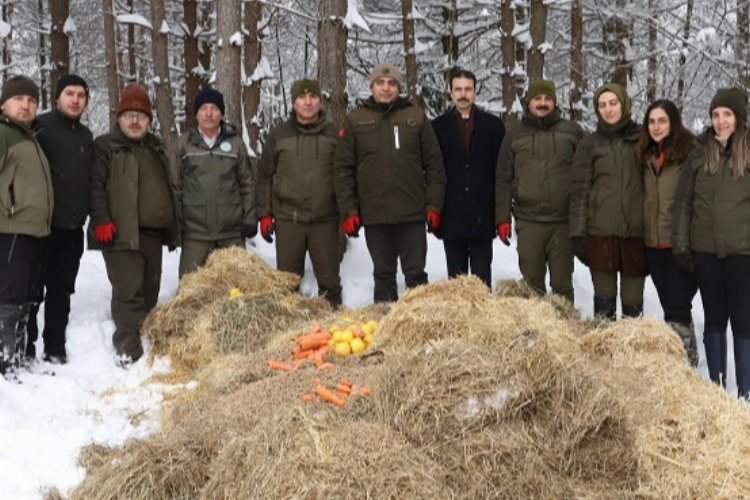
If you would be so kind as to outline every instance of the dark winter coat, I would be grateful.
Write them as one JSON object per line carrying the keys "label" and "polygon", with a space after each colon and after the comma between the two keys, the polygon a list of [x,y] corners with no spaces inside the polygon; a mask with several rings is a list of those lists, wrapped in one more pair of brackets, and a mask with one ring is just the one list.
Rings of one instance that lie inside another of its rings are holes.
{"label": "dark winter coat", "polygon": [[69,118],[56,108],[39,116],[34,125],[38,133],[37,138],[50,164],[55,200],[52,222],[53,227],[67,229],[77,229],[84,225],[89,212],[89,190],[91,166],[93,162],[93,136],[90,130],[77,119]]}
{"label": "dark winter coat", "polygon": [[271,216],[279,220],[285,220],[300,223],[314,223],[334,220],[338,220],[339,216],[333,185],[333,160],[338,137],[336,128],[322,112],[317,121],[310,124],[302,125],[292,116],[285,122],[272,129],[264,148],[258,167],[258,208],[260,216]]}
{"label": "dark winter coat", "polygon": [[15,121],[4,115],[0,115],[0,233],[11,234],[22,234],[39,237],[47,236],[50,232],[54,202],[54,197],[50,169],[46,158],[32,130],[23,124]]}
{"label": "dark winter coat", "polygon": [[714,254],[720,258],[733,255],[750,255],[750,164],[745,167],[744,174],[740,179],[733,178],[731,168],[731,148],[727,147],[721,153],[719,169],[715,174],[710,174],[705,171],[705,146],[708,140],[716,140],[703,133],[699,140],[700,144],[688,157],[685,163],[677,192],[672,239],[674,252],[680,253],[689,250]]}
{"label": "dark winter coat", "polygon": [[196,125],[182,135],[177,141],[176,154],[175,195],[177,199],[182,238],[211,241],[241,237],[243,227],[253,227],[257,225],[255,190],[255,182],[248,154],[242,139],[231,124],[222,123],[218,136],[212,147],[207,146]]}
{"label": "dark winter coat", "polygon": [[[149,203],[171,204],[173,214],[177,213],[176,197],[174,195],[174,181],[164,149],[164,145],[159,138],[150,133],[138,144],[125,137],[116,123],[110,132],[95,139],[94,161],[91,174],[90,201],[90,221],[88,235],[89,248],[101,250],[102,246],[94,237],[94,227],[112,221],[117,229],[117,235],[113,244],[105,248],[116,250],[139,250],[139,203],[138,186],[139,167],[134,147],[143,147],[151,149],[159,158],[158,164],[152,167],[162,169],[160,177],[167,180],[167,188],[173,198],[166,200],[143,200]],[[173,217],[173,226],[164,232],[163,243],[172,246],[178,243],[177,217]]]}
{"label": "dark winter coat", "polygon": [[442,222],[436,236],[447,239],[493,239],[495,235],[494,213],[495,201],[494,185],[495,181],[495,166],[505,131],[503,123],[500,119],[477,108],[474,109],[474,124],[471,142],[471,152],[467,151],[459,135],[456,108],[451,108],[432,122],[442,154],[446,175],[445,200],[442,215]]}
{"label": "dark winter coat", "polygon": [[553,112],[543,117],[538,117],[527,113],[523,120],[510,130],[503,143],[497,163],[497,196],[496,223],[510,222],[512,212],[516,219],[540,222],[565,222],[569,219],[571,169],[576,149],[584,134],[579,125],[560,117],[559,112],[556,107]]}
{"label": "dark winter coat", "polygon": [[601,128],[584,138],[579,144],[575,152],[571,182],[570,221],[570,237],[601,236],[614,236],[620,238],[643,238],[643,189],[642,170],[637,159],[637,145],[641,131],[641,126],[631,121],[627,126],[615,133],[606,132]]}
{"label": "dark winter coat", "polygon": [[440,150],[434,131],[423,111],[400,96],[392,103],[376,103],[372,97],[364,103],[363,107],[349,114],[340,133],[341,137],[336,149],[334,165],[334,187],[342,218],[359,214],[363,225],[388,224],[423,221],[427,210],[442,212],[445,190],[445,173]]}

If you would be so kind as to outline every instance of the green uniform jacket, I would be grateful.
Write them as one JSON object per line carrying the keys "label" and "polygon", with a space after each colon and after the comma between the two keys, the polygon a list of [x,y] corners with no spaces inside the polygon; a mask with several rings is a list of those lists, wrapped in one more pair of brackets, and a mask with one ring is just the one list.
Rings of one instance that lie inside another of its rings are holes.
{"label": "green uniform jacket", "polygon": [[[94,227],[112,221],[117,229],[117,235],[113,244],[105,248],[115,250],[138,250],[140,246],[139,238],[138,203],[138,163],[132,148],[134,144],[124,136],[116,123],[111,132],[98,137],[95,141],[94,161],[91,172],[90,201],[91,205],[88,235],[89,248],[96,249],[103,248],[94,235]],[[178,213],[173,187],[174,182],[162,141],[149,132],[142,141],[143,145],[154,150],[160,158],[160,165],[169,180],[168,187],[172,195],[173,213]],[[173,217],[173,227],[165,233],[163,243],[172,246],[177,245],[177,217]]]}
{"label": "green uniform jacket", "polygon": [[559,112],[556,108],[552,113],[540,118],[527,113],[523,120],[511,129],[504,139],[498,158],[496,170],[496,224],[511,221],[511,209],[516,219],[540,222],[565,222],[569,217],[571,168],[576,148],[584,134],[580,126],[568,120],[560,118]]}
{"label": "green uniform jacket", "polygon": [[571,182],[570,237],[601,236],[613,236],[621,238],[643,238],[643,189],[642,170],[637,157],[637,145],[641,131],[641,126],[631,121],[623,130],[612,135],[600,129],[584,138],[577,147],[574,159]]}
{"label": "green uniform jacket", "polygon": [[441,212],[444,199],[446,178],[440,148],[432,126],[421,109],[412,105],[408,100],[400,97],[390,104],[376,103],[371,97],[365,102],[363,107],[349,114],[344,124],[336,151],[334,166],[334,186],[342,218],[359,214],[363,225],[390,224],[424,221],[426,209]]}
{"label": "green uniform jacket", "polygon": [[276,219],[304,223],[314,223],[335,220],[339,217],[333,185],[333,162],[337,139],[337,128],[327,120],[322,112],[317,121],[311,124],[300,125],[293,116],[285,122],[272,129],[264,147],[258,167],[258,204],[259,216],[271,216]]}
{"label": "green uniform jacket", "polygon": [[734,180],[731,170],[731,153],[728,148],[721,153],[719,170],[714,174],[710,174],[705,171],[705,158],[704,145],[708,139],[705,134],[700,138],[701,144],[689,156],[685,163],[678,189],[675,210],[675,223],[673,227],[673,251],[679,253],[689,250],[710,253],[722,258],[731,255],[750,255],[750,165],[746,166],[743,177]]}
{"label": "green uniform jacket", "polygon": [[9,234],[22,234],[38,237],[47,236],[50,232],[54,203],[53,189],[48,162],[32,130],[21,123],[12,120],[4,115],[0,115],[0,233]]}
{"label": "green uniform jacket", "polygon": [[255,182],[246,147],[233,126],[223,122],[219,134],[212,148],[207,146],[196,125],[179,137],[176,149],[175,195],[178,201],[181,238],[200,240],[218,240],[240,237],[244,226],[253,227],[257,225],[255,198]]}

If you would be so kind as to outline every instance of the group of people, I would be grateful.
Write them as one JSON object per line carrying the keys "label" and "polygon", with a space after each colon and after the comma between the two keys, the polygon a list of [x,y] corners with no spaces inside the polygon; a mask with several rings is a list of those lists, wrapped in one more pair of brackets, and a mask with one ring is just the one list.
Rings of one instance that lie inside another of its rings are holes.
{"label": "group of people", "polygon": [[573,302],[574,256],[591,269],[595,315],[616,319],[618,286],[622,316],[641,316],[645,277],[651,274],[667,321],[681,337],[692,363],[698,360],[691,310],[693,297],[700,288],[705,314],[704,344],[711,380],[726,382],[727,322],[732,321],[737,386],[741,397],[750,396],[750,314],[743,305],[750,304],[750,175],[746,96],[738,89],[719,89],[710,105],[711,126],[698,138],[685,129],[677,106],[667,99],[650,104],[640,125],[631,118],[631,101],[625,89],[614,83],[602,85],[594,94],[597,129],[588,135],[575,122],[562,118],[553,81],[532,80],[524,100],[524,117],[506,132],[503,121],[476,106],[476,75],[457,68],[449,74],[451,108],[430,122],[424,111],[402,96],[403,76],[396,66],[383,62],[369,73],[370,96],[336,128],[324,113],[320,85],[312,79],[298,80],[291,87],[292,112],[286,121],[270,130],[256,169],[237,130],[224,120],[225,102],[221,92],[206,87],[194,99],[195,124],[179,138],[173,158],[169,158],[160,139],[151,133],[152,109],[147,89],[135,82],[124,86],[112,130],[96,139],[79,120],[88,103],[89,89],[83,78],[69,74],[55,84],[55,108],[37,118],[38,87],[23,75],[6,80],[0,96],[0,146],[3,150],[0,175],[0,372],[35,356],[36,316],[40,301],[45,301],[44,360],[65,363],[65,331],[83,246],[83,228],[88,215],[88,246],[102,250],[112,291],[113,344],[125,365],[142,357],[141,324],[158,299],[163,247],[181,247],[179,277],[200,268],[214,249],[243,245],[256,234],[275,244],[278,269],[302,275],[309,252],[320,294],[335,308],[342,304],[340,269],[342,234],[356,238],[362,229],[373,264],[374,301],[397,301],[397,269],[400,262],[407,288],[426,283],[427,231],[443,240],[449,278],[471,272],[491,288],[492,243],[496,235],[507,246],[515,228],[520,271],[530,287],[544,295],[548,273],[552,292]]}

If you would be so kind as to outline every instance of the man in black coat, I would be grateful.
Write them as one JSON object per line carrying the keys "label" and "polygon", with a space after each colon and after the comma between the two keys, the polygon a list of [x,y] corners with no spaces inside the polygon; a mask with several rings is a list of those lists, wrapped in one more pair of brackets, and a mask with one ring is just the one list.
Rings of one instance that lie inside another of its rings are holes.
{"label": "man in black coat", "polygon": [[472,72],[461,69],[453,69],[450,75],[450,93],[453,106],[432,122],[442,152],[447,178],[442,223],[435,235],[443,239],[449,278],[471,272],[492,288],[491,274],[492,248],[495,233],[495,166],[505,131],[502,121],[497,117],[481,110],[474,105],[476,78]]}
{"label": "man in black coat", "polygon": [[[67,362],[66,341],[66,331],[70,309],[70,299],[75,287],[75,283],[83,250],[83,226],[89,213],[89,180],[91,164],[93,160],[93,139],[91,131],[81,123],[80,118],[88,103],[89,93],[88,84],[81,78],[72,74],[61,77],[55,86],[55,108],[39,116],[34,125],[38,132],[37,138],[50,164],[55,201],[52,220],[51,234],[47,237],[42,275],[45,309],[45,318],[43,334],[44,346],[44,360],[56,363]],[[32,305],[29,319],[28,330],[29,337],[26,350],[27,359],[36,357],[35,343],[39,334],[36,319],[39,303]]]}

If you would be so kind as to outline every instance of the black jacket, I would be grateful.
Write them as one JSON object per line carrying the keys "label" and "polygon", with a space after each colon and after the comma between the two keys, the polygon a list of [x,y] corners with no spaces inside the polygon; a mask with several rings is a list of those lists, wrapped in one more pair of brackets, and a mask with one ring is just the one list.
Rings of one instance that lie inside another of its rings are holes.
{"label": "black jacket", "polygon": [[493,239],[495,234],[495,169],[500,148],[505,132],[503,122],[497,117],[476,108],[471,143],[471,153],[467,152],[459,136],[455,107],[451,108],[432,122],[441,150],[446,172],[446,192],[441,225],[436,236],[447,239]]}
{"label": "black jacket", "polygon": [[89,184],[91,166],[93,161],[93,137],[91,131],[77,119],[68,118],[56,108],[39,116],[33,126],[38,132],[37,138],[49,162],[55,199],[52,221],[52,227],[71,229],[83,227],[89,212]]}

